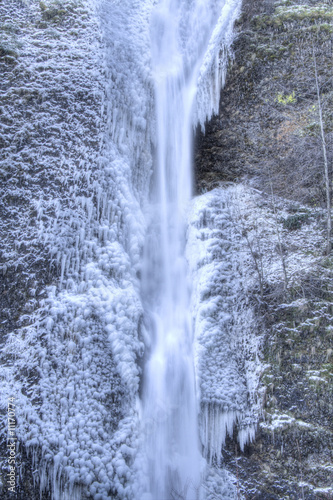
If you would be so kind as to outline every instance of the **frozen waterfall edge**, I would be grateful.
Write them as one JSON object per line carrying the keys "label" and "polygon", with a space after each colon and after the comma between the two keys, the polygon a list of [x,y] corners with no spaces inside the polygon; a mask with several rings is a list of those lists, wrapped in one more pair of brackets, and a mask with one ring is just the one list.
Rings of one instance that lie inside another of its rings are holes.
{"label": "frozen waterfall edge", "polygon": [[254,439],[261,411],[262,396],[258,388],[262,366],[259,357],[262,340],[253,305],[249,300],[251,289],[256,281],[251,263],[251,259],[236,222],[239,210],[243,209],[251,195],[243,186],[221,185],[221,187],[195,198],[190,212],[187,245],[187,256],[192,277],[192,313],[195,333],[194,346],[197,383],[200,405],[199,425],[201,442],[204,455],[208,462],[220,465],[222,460],[222,450],[228,436],[233,438],[235,427],[237,430],[237,440],[241,450]]}

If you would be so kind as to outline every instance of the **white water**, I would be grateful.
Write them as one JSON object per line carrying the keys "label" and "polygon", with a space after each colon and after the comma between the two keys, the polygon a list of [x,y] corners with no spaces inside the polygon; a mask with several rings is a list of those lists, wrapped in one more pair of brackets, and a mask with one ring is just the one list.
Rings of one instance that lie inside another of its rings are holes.
{"label": "white water", "polygon": [[150,492],[153,500],[167,500],[177,498],[191,499],[201,498],[200,488],[204,464],[199,449],[195,379],[192,346],[193,342],[192,322],[189,310],[190,289],[185,256],[185,216],[191,196],[192,186],[191,162],[192,158],[192,130],[194,105],[201,66],[224,2],[215,0],[161,0],[152,15],[151,26],[152,55],[157,122],[157,145],[156,168],[150,229],[148,233],[142,282],[143,298],[146,310],[146,324],[151,336],[150,356],[145,368],[144,383],[144,418],[151,426],[147,433],[147,445]]}

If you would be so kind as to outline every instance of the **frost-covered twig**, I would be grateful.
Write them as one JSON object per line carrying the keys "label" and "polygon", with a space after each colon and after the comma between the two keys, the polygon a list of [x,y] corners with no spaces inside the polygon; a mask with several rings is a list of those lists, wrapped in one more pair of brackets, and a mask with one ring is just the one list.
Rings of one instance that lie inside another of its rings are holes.
{"label": "frost-covered twig", "polygon": [[286,294],[288,287],[288,279],[286,266],[286,262],[284,257],[282,244],[281,237],[278,224],[278,220],[276,207],[273,188],[271,173],[270,168],[269,171],[269,180],[272,198],[272,202],[274,215],[275,225],[275,230],[277,235],[279,251],[282,267],[284,279],[284,290]]}
{"label": "frost-covered twig", "polygon": [[254,241],[250,239],[248,231],[241,212],[239,208],[240,207],[236,207],[236,219],[233,215],[230,210],[229,213],[230,217],[234,226],[241,235],[245,239],[251,255],[256,272],[258,276],[259,285],[260,291],[260,297],[263,301],[263,292],[264,272],[263,267],[262,254],[257,220],[255,223],[255,237],[257,249],[255,250]]}
{"label": "frost-covered twig", "polygon": [[322,106],[318,76],[316,60],[315,52],[313,42],[312,44],[313,56],[315,77],[318,106],[319,118],[321,135],[321,139],[323,151],[324,163],[324,172],[325,186],[326,196],[327,218],[327,254],[329,255],[331,251],[332,247],[331,239],[332,233],[331,201],[330,183],[326,145],[324,129],[322,111]]}

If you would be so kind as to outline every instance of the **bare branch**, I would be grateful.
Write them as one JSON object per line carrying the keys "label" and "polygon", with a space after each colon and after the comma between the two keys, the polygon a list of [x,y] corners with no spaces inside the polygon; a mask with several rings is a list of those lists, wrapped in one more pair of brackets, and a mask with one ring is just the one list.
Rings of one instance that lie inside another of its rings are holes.
{"label": "bare branch", "polygon": [[322,107],[318,77],[316,58],[313,42],[312,41],[313,56],[315,76],[316,89],[317,93],[318,107],[321,135],[322,144],[324,160],[324,173],[326,193],[327,220],[327,254],[330,254],[332,248],[331,237],[332,232],[331,203],[330,183],[326,144],[324,131],[322,111]]}

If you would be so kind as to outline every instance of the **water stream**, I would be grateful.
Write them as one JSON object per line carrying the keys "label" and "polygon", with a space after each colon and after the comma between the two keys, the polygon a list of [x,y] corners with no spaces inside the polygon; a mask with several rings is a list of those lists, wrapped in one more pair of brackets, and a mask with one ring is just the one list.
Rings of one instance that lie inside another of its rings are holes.
{"label": "water stream", "polygon": [[201,498],[200,487],[204,463],[199,448],[195,379],[193,357],[193,328],[189,310],[190,288],[187,275],[187,264],[184,253],[185,245],[185,216],[192,192],[192,135],[193,113],[200,67],[224,2],[214,0],[163,0],[155,7],[151,22],[151,37],[157,123],[157,147],[155,180],[152,196],[150,228],[147,238],[142,283],[142,290],[146,313],[146,324],[151,338],[150,355],[145,368],[143,404],[145,421],[152,423],[146,437],[149,465],[150,492],[154,500],[170,500],[176,498],[191,499]]}

